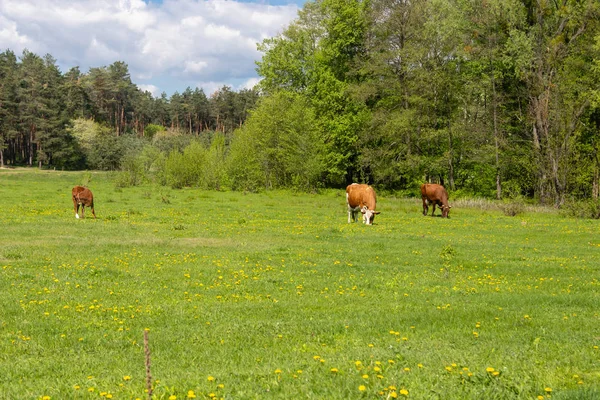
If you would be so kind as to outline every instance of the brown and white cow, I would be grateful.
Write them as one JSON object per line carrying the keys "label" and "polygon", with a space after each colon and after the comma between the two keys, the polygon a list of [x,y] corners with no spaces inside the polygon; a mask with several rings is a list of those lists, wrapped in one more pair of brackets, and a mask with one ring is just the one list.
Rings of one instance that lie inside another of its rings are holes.
{"label": "brown and white cow", "polygon": [[445,188],[438,184],[426,184],[421,184],[421,192],[423,204],[423,216],[427,215],[428,209],[428,204],[433,204],[432,217],[434,214],[436,205],[439,205],[442,211],[442,217],[447,218],[451,207],[448,203],[448,194]]}
{"label": "brown and white cow", "polygon": [[376,214],[380,214],[380,212],[375,210],[376,208],[376,195],[374,190],[370,185],[353,183],[347,186],[346,191],[346,195],[348,210],[348,224],[356,220],[355,214],[360,211],[363,215],[363,224],[372,225]]}
{"label": "brown and white cow", "polygon": [[85,206],[89,206],[95,219],[96,217],[94,207],[93,193],[87,188],[82,186],[75,186],[72,190],[72,197],[74,206],[75,216],[79,220],[79,207],[81,204],[81,217],[84,218],[84,210]]}

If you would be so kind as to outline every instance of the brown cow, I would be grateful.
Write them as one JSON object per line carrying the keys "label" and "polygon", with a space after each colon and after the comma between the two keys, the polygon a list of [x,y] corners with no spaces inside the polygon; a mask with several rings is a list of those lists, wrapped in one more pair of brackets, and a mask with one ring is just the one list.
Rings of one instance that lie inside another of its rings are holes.
{"label": "brown cow", "polygon": [[363,215],[363,224],[372,225],[376,214],[380,214],[380,211],[375,211],[376,207],[376,193],[370,185],[354,183],[346,187],[346,194],[348,210],[348,224],[357,219],[355,215],[359,210]]}
{"label": "brown cow", "polygon": [[438,204],[442,211],[442,217],[447,218],[451,207],[448,203],[448,194],[445,188],[438,184],[422,184],[420,189],[422,197],[423,205],[423,216],[427,215],[428,209],[428,204],[433,204],[432,216],[434,215],[436,206]]}
{"label": "brown cow", "polygon": [[80,217],[84,218],[84,210],[85,206],[91,207],[92,213],[95,219],[96,217],[94,209],[94,204],[93,195],[91,191],[87,188],[82,186],[75,186],[72,190],[72,196],[74,207],[75,215],[78,220],[79,218],[79,208],[80,204],[82,213]]}

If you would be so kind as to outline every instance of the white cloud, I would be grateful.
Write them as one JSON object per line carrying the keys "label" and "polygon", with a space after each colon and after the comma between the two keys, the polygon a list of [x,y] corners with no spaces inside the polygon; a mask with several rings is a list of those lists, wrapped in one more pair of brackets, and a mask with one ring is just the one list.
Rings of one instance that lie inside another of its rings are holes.
{"label": "white cloud", "polygon": [[107,66],[119,60],[128,64],[132,78],[138,86],[153,87],[152,93],[165,91],[169,94],[195,86],[195,82],[206,82],[217,89],[225,84],[235,88],[236,82],[256,80],[255,62],[260,56],[255,45],[264,38],[276,35],[297,15],[298,7],[294,4],[280,6],[224,0],[166,0],[162,3],[147,3],[141,0],[0,0],[0,52],[9,49],[19,55],[25,48],[39,55],[50,54],[56,58],[59,65],[64,70],[78,65],[83,72],[92,67]]}
{"label": "white cloud", "polygon": [[150,92],[154,97],[158,97],[161,93],[160,89],[157,86],[149,84],[140,84],[136,86],[138,86],[140,90]]}

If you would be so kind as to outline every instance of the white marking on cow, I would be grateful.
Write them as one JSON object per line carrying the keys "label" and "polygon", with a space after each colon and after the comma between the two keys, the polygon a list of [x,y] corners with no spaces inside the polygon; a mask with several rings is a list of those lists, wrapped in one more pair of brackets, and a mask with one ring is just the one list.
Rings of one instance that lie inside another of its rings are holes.
{"label": "white marking on cow", "polygon": [[79,219],[80,218],[78,214],[75,214],[76,219]]}

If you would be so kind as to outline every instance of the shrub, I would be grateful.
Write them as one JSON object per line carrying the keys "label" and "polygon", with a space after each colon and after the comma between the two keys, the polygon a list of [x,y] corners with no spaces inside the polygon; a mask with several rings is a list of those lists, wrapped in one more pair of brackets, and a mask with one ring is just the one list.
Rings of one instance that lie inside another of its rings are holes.
{"label": "shrub", "polygon": [[525,211],[525,204],[521,198],[515,198],[517,199],[507,200],[499,204],[498,206],[503,213],[507,216],[515,216],[521,214]]}
{"label": "shrub", "polygon": [[582,218],[600,219],[600,199],[574,200],[572,199],[564,203],[560,210],[561,215],[569,217]]}

